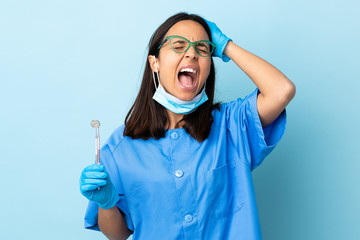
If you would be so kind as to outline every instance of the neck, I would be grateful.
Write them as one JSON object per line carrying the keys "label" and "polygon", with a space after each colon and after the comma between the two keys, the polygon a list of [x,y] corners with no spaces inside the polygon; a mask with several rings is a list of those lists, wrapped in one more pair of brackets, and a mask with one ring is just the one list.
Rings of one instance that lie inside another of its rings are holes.
{"label": "neck", "polygon": [[[182,114],[178,114],[174,113],[167,109],[166,108],[167,112],[167,113],[169,117],[169,121],[166,125],[168,130],[169,129],[174,129],[176,128],[176,124],[182,119],[183,119],[184,115]],[[181,128],[183,124],[181,123],[179,127]]]}

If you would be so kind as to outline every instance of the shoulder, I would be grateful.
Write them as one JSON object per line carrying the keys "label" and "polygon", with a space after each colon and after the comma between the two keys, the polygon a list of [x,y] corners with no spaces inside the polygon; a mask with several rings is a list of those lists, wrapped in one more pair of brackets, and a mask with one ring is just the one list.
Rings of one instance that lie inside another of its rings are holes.
{"label": "shoulder", "polygon": [[244,103],[244,99],[240,98],[237,98],[239,99],[233,101],[222,103],[219,106],[219,108],[215,108],[212,112],[213,117],[214,119],[214,123],[218,123],[232,115],[233,110],[238,108]]}
{"label": "shoulder", "polygon": [[245,106],[248,104],[252,104],[254,103],[256,104],[257,97],[259,93],[259,90],[256,88],[253,92],[247,95],[243,98],[239,98],[235,100],[224,104],[224,108],[225,106],[226,110],[230,110],[233,108],[237,108]]}
{"label": "shoulder", "polygon": [[213,110],[212,114],[214,118],[214,123],[217,125],[223,125],[227,122],[223,122],[230,119],[231,119],[240,115],[248,109],[252,108],[257,105],[256,104],[257,96],[259,92],[257,88],[254,91],[243,98],[239,98],[233,101],[228,102],[219,104],[220,110],[216,109]]}
{"label": "shoulder", "polygon": [[115,129],[108,139],[105,144],[110,150],[112,152],[118,147],[125,138],[124,134],[124,130],[125,126],[124,124]]}
{"label": "shoulder", "polygon": [[220,104],[220,110],[215,109],[214,108],[213,113],[214,117],[216,115],[229,114],[232,110],[241,108],[241,107],[245,106],[250,103],[256,103],[257,96],[259,92],[258,89],[254,89],[256,90],[254,91],[243,98],[239,98],[235,100],[229,102],[223,103]]}

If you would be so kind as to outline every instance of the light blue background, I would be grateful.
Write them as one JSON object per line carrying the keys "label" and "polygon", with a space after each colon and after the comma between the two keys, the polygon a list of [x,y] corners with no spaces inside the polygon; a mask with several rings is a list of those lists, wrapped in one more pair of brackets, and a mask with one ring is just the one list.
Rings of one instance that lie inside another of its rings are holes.
{"label": "light blue background", "polygon": [[[101,142],[104,143],[114,129],[122,123],[138,91],[146,57],[146,47],[152,33],[168,17],[180,11],[196,13],[213,21],[240,46],[272,63],[296,84],[297,94],[287,108],[288,118],[286,133],[275,150],[253,174],[261,224],[264,239],[291,240],[316,239],[360,239],[360,206],[359,101],[359,63],[360,23],[358,1],[287,1],[187,1],[96,1],[0,0],[0,76],[1,84],[0,105],[1,136],[0,211],[0,239],[106,239],[101,233],[82,229],[87,200],[80,194],[78,182],[81,170],[94,161],[94,131],[90,126],[90,121],[98,118],[101,122]],[[255,84],[233,63],[224,63],[216,59],[217,81],[216,98],[224,102],[244,97],[255,89]]]}

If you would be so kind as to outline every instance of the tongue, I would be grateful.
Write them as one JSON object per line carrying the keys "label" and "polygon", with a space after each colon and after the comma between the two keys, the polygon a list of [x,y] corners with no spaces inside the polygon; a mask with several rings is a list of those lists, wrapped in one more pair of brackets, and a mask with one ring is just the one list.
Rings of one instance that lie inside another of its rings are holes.
{"label": "tongue", "polygon": [[191,86],[193,83],[192,78],[188,75],[181,74],[179,77],[179,80],[182,85],[187,86]]}

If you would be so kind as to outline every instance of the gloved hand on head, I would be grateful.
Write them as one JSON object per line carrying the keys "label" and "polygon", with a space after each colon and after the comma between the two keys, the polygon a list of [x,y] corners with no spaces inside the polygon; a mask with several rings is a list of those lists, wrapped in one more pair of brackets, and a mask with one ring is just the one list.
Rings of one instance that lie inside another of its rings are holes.
{"label": "gloved hand on head", "polygon": [[205,19],[204,19],[207,23],[211,31],[211,34],[212,40],[216,45],[215,52],[214,50],[213,56],[215,56],[220,58],[225,62],[227,62],[231,59],[227,56],[223,54],[224,50],[229,41],[233,41],[224,34],[221,31],[217,26],[216,24],[212,22]]}
{"label": "gloved hand on head", "polygon": [[[105,171],[105,167],[102,165],[93,164],[85,168],[82,172],[80,179],[80,190],[82,194],[88,199],[95,202],[100,207],[104,209],[108,209],[112,208],[116,204],[119,199],[119,197],[115,189],[115,188],[110,180],[108,173]],[[97,188],[100,187],[100,189]]]}

